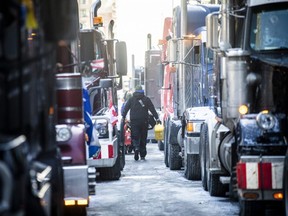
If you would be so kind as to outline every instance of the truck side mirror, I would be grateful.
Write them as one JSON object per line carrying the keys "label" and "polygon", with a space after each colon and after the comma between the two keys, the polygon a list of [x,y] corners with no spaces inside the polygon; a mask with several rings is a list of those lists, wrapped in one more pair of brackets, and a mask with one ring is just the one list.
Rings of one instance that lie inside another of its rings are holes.
{"label": "truck side mirror", "polygon": [[178,40],[176,39],[177,40],[173,39],[170,39],[168,42],[168,52],[169,54],[167,56],[167,60],[170,62],[176,62],[177,60],[177,44]]}
{"label": "truck side mirror", "polygon": [[219,13],[217,12],[209,14],[206,17],[206,22],[207,34],[207,38],[206,47],[212,49],[219,48],[218,35],[218,31],[219,27],[218,18]]}
{"label": "truck side mirror", "polygon": [[158,86],[161,87],[164,85],[164,65],[163,64],[159,64],[156,66],[160,69],[157,71],[159,71]]}
{"label": "truck side mirror", "polygon": [[127,52],[126,43],[122,41],[118,41],[115,46],[116,58],[116,73],[120,76],[126,76],[127,74]]}
{"label": "truck side mirror", "polygon": [[113,86],[113,84],[112,79],[100,79],[99,84],[101,88],[108,88]]}

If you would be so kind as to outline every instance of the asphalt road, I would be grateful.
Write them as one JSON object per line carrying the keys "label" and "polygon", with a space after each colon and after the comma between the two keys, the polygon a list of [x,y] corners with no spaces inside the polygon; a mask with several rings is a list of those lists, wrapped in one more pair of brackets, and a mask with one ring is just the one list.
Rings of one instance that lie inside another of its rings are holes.
{"label": "asphalt road", "polygon": [[184,170],[172,171],[164,165],[164,159],[163,152],[158,149],[158,145],[154,143],[147,143],[148,154],[145,161],[135,161],[132,154],[126,156],[126,164],[123,171],[120,180],[116,181],[105,181],[97,182],[96,189],[96,195],[90,198],[90,205],[87,209],[87,215],[94,216],[168,216],[172,215],[191,216],[231,216],[239,214],[238,202],[233,202],[227,197],[211,197],[208,192],[203,190],[200,181],[191,181],[184,179]]}

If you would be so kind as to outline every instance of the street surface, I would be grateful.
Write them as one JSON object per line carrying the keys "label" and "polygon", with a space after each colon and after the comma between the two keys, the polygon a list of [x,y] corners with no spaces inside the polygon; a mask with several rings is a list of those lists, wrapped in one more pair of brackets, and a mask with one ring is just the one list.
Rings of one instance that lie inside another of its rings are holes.
{"label": "street surface", "polygon": [[159,151],[157,143],[147,143],[147,149],[148,153],[145,161],[135,161],[133,153],[126,155],[126,164],[123,171],[120,180],[116,181],[105,181],[97,182],[96,189],[96,195],[91,197],[89,209],[87,207],[87,215],[94,216],[173,216],[179,215],[184,216],[231,216],[239,214],[239,210],[238,203],[230,201],[228,197],[211,197],[208,192],[202,189],[201,181],[192,181],[185,179],[183,170],[173,171],[166,167],[163,161],[164,159],[163,151]]}

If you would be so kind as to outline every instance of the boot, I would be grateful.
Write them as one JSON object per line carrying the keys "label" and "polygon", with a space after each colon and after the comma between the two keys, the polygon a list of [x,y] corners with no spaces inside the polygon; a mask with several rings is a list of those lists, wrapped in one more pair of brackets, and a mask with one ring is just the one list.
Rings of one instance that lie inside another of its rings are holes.
{"label": "boot", "polygon": [[137,162],[139,159],[139,150],[135,150],[134,154],[134,158]]}

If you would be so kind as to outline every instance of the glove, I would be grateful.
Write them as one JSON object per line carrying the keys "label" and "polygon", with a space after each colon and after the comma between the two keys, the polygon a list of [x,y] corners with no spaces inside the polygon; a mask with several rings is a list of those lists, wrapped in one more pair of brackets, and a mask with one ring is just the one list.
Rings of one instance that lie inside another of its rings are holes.
{"label": "glove", "polygon": [[162,124],[159,118],[158,120],[157,118],[156,123],[158,124]]}

